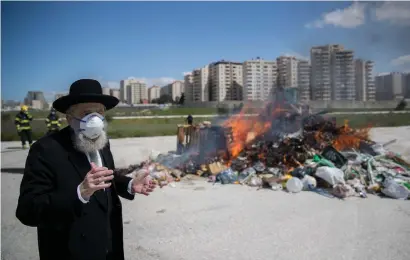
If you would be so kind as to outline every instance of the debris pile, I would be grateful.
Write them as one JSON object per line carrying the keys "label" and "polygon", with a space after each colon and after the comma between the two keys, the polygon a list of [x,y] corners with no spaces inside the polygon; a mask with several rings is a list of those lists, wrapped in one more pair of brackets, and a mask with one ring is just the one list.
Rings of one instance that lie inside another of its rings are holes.
{"label": "debris pile", "polygon": [[284,102],[270,102],[257,116],[246,116],[246,107],[240,114],[225,121],[221,127],[230,133],[225,149],[219,143],[214,145],[215,149],[209,149],[211,143],[206,142],[207,154],[202,152],[205,146],[198,145],[198,150],[188,150],[178,154],[151,154],[150,159],[140,164],[121,170],[123,175],[137,169],[150,172],[151,176],[161,185],[180,180],[187,174],[193,174],[207,178],[209,182],[227,184],[239,184],[275,190],[284,190],[294,193],[309,191],[333,198],[344,198],[354,196],[366,198],[369,193],[382,195],[397,199],[408,199],[410,192],[410,165],[397,154],[387,151],[386,147],[394,141],[383,144],[374,143],[369,137],[370,128],[352,129],[346,120],[343,126],[337,126],[335,120],[324,116],[325,112],[313,114],[303,112],[300,107]]}

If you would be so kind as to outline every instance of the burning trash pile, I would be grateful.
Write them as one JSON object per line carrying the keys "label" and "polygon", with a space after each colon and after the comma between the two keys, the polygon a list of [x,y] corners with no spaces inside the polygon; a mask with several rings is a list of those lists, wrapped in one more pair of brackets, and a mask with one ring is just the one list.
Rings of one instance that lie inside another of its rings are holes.
{"label": "burning trash pile", "polygon": [[140,171],[149,171],[152,177],[161,185],[180,180],[188,173],[208,178],[208,182],[227,184],[239,184],[275,190],[285,190],[292,193],[307,191],[315,192],[331,198],[344,198],[354,196],[366,198],[368,193],[381,195],[397,199],[408,199],[410,192],[410,164],[403,160],[400,156],[385,149],[391,143],[379,144],[369,139],[369,128],[361,129],[351,129],[346,120],[343,126],[337,126],[334,119],[326,118],[322,113],[312,114],[290,103],[276,101],[269,104],[256,116],[246,116],[246,107],[239,115],[231,117],[219,126],[200,125],[194,129],[202,138],[197,145],[187,149],[180,154],[170,153],[165,155],[152,153],[147,161],[123,170],[124,173],[129,173],[136,169]]}

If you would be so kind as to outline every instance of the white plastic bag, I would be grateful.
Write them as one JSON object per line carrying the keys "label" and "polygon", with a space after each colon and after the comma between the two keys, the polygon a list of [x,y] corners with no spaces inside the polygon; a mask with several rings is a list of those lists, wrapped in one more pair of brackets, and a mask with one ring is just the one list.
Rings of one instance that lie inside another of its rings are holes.
{"label": "white plastic bag", "polygon": [[149,159],[152,161],[158,160],[157,159],[160,154],[160,152],[155,150],[151,150],[150,154],[149,155]]}
{"label": "white plastic bag", "polygon": [[305,190],[308,190],[316,188],[317,184],[317,182],[315,178],[311,176],[307,175],[306,174],[302,180],[303,186],[304,191]]}
{"label": "white plastic bag", "polygon": [[389,197],[396,199],[402,199],[404,200],[408,198],[410,194],[409,190],[403,186],[397,183],[392,179],[391,178],[387,178],[383,183],[384,189],[381,190],[382,193]]}
{"label": "white plastic bag", "polygon": [[340,183],[343,184],[345,184],[344,177],[344,172],[341,170],[337,168],[333,168],[326,166],[322,166],[317,169],[315,173],[316,176],[324,180],[333,186]]}
{"label": "white plastic bag", "polygon": [[286,188],[289,192],[296,193],[300,192],[303,188],[303,184],[301,180],[299,178],[293,177],[289,179],[286,184]]}

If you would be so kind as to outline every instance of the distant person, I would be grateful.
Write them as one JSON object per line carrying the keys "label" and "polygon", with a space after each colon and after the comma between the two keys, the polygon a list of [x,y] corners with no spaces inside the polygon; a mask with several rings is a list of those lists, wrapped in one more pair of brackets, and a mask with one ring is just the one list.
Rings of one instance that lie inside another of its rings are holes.
{"label": "distant person", "polygon": [[192,125],[193,123],[193,119],[192,115],[188,115],[187,119],[186,120],[188,125]]}
{"label": "distant person", "polygon": [[61,120],[56,113],[56,111],[53,107],[50,112],[45,121],[48,129],[48,133],[46,134],[51,134],[60,130],[61,124]]}
{"label": "distant person", "polygon": [[24,149],[28,148],[26,146],[26,142],[27,140],[29,145],[31,148],[32,142],[32,133],[31,122],[33,118],[32,115],[30,115],[28,111],[28,107],[26,105],[22,105],[21,108],[20,112],[16,115],[15,120],[15,124],[22,143],[22,148]]}

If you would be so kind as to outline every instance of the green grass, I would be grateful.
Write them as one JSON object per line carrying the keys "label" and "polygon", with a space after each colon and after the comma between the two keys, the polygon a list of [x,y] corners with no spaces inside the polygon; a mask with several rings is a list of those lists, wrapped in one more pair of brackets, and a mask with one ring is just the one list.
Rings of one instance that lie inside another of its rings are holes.
{"label": "green grass", "polygon": [[[176,135],[176,124],[184,124],[184,120],[179,118],[156,118],[154,119],[131,119],[113,120],[109,123],[108,132],[110,138],[140,137],[155,136]],[[338,125],[342,125],[345,119],[349,119],[349,125],[356,128],[372,126],[371,127],[390,127],[410,125],[410,114],[380,114],[378,115],[335,115]],[[15,141],[19,139],[12,119],[2,118],[1,133],[1,141]],[[44,122],[40,120],[41,121],[33,121],[32,125],[33,129],[33,137],[35,140],[44,135],[47,129]],[[194,119],[197,122],[211,119],[198,117]]]}
{"label": "green grass", "polygon": [[[107,112],[108,115],[115,116],[141,116],[146,115],[150,116],[159,115],[175,115],[188,116],[189,114],[194,115],[211,115],[219,113],[217,108],[190,108],[180,107],[170,108],[166,110],[156,109],[149,109],[133,108],[115,108]],[[34,118],[46,118],[50,111],[36,111],[32,110],[34,111],[30,111]],[[2,117],[6,116],[7,117],[13,117],[17,114],[16,110],[11,112],[2,112]],[[60,117],[64,117],[64,114],[57,113]],[[149,111],[148,113],[143,113],[142,110]]]}
{"label": "green grass", "polygon": [[[144,109],[139,108],[133,108],[131,107],[127,108],[122,107],[118,108],[115,108],[107,112],[107,115],[114,116],[140,116],[149,115],[153,116],[158,115],[158,116],[165,115],[177,115],[186,116],[189,114],[196,116],[203,115],[212,115],[220,113],[224,113],[228,111],[221,111],[224,109],[212,108],[195,108],[177,107],[169,108],[168,110],[154,109],[146,109],[144,110],[150,112],[146,113],[142,112]],[[383,111],[394,110],[392,109],[328,109],[329,112],[343,112],[366,111]],[[49,113],[49,111],[30,111],[34,118],[45,118]],[[13,117],[17,114],[16,110],[11,112],[2,112],[2,117]],[[65,116],[62,114],[58,113],[61,118]],[[410,106],[405,109],[410,111]]]}
{"label": "green grass", "polygon": [[[108,132],[110,138],[140,137],[155,136],[176,135],[177,128],[177,124],[183,124],[185,120],[177,118],[158,118],[154,119],[129,119],[113,120],[109,123]],[[5,120],[2,117],[1,134],[1,141],[17,141],[19,138],[13,120]],[[33,120],[31,126],[32,124],[33,139],[37,139],[44,135],[47,131],[45,123],[40,120]],[[194,120],[200,123],[200,121],[209,120],[209,118],[199,118],[199,117]],[[65,120],[62,127],[66,126]]]}

